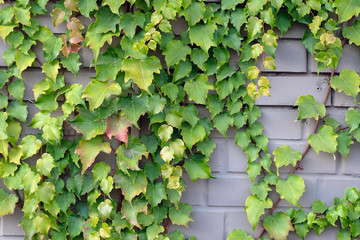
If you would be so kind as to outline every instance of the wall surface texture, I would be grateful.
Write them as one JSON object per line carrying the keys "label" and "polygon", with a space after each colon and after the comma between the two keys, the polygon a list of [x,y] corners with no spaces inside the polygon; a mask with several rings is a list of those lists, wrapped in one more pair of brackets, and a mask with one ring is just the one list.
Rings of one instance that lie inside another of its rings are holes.
{"label": "wall surface texture", "polygon": [[[300,95],[312,94],[318,102],[322,102],[324,98],[328,87],[326,79],[331,71],[324,71],[318,75],[316,63],[308,53],[301,41],[304,30],[303,25],[295,25],[281,38],[276,55],[276,65],[278,70],[264,73],[269,77],[271,88],[270,92],[271,98],[263,97],[257,100],[257,105],[261,106],[262,114],[260,120],[263,124],[265,133],[270,140],[270,153],[278,146],[287,144],[294,150],[303,151],[307,143],[307,138],[315,124],[315,120],[296,121],[298,112],[293,106]],[[189,223],[189,228],[176,227],[188,236],[194,235],[200,240],[220,240],[225,239],[231,230],[239,228],[252,232],[244,208],[251,184],[246,172],[246,156],[239,147],[235,145],[234,136],[234,129],[229,129],[227,139],[217,132],[213,131],[212,136],[217,146],[210,161],[213,178],[208,180],[198,180],[195,184],[185,175],[188,186],[181,201],[193,204],[194,210],[191,215],[195,222]],[[360,187],[360,145],[355,143],[352,147],[348,159],[339,155],[334,156],[326,153],[317,154],[311,150],[302,161],[301,169],[296,172],[304,179],[306,186],[306,191],[300,201],[300,205],[309,210],[313,201],[321,200],[330,205],[334,196],[343,196],[346,187]],[[327,102],[328,113],[344,125],[346,111],[353,106],[352,98],[333,91]],[[21,211],[16,211],[14,215],[1,218],[0,223],[0,240],[13,240],[24,239],[22,229],[17,225],[21,215]],[[70,82],[77,82],[85,85],[90,81],[90,77],[95,75],[95,71],[89,67],[93,55],[89,49],[81,49],[80,54],[83,64],[76,81],[72,74],[65,73],[65,81]],[[337,72],[345,68],[352,69],[360,73],[360,50],[353,45],[346,45]],[[34,99],[31,89],[35,83],[41,80],[45,77],[40,68],[34,67],[22,73],[26,81],[25,101],[29,102]],[[314,232],[310,232],[307,239],[336,239],[336,229],[326,230],[319,238]],[[55,33],[62,33],[66,29],[64,24],[53,28],[50,17],[41,17],[39,23],[47,26]],[[28,123],[35,114],[39,111],[34,105],[29,110]],[[282,200],[277,209],[282,210],[291,206]],[[7,46],[0,40],[0,56],[4,52]],[[172,24],[180,32],[183,27],[181,22]],[[280,173],[286,175],[291,168],[282,168]],[[235,65],[238,57],[232,55],[230,62]],[[292,233],[288,239],[301,239]],[[6,67],[4,61],[0,58],[0,67]],[[256,236],[260,230],[259,226],[252,235]],[[33,129],[27,128],[27,133],[34,133]],[[198,109],[206,115],[206,109]],[[41,61],[42,50],[38,49]],[[90,20],[83,19],[85,23]],[[273,200],[278,196],[274,195]]]}

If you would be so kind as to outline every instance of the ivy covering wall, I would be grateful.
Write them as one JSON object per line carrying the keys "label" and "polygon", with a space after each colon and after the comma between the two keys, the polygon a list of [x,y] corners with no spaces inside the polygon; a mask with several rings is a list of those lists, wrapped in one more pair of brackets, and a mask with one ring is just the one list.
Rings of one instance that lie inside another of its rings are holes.
{"label": "ivy covering wall", "polygon": [[[335,74],[345,43],[359,45],[360,20],[354,20],[360,12],[360,0],[224,0],[220,2],[209,2],[185,0],[70,0],[49,2],[45,0],[24,0],[8,1],[0,0],[0,38],[9,45],[2,57],[8,67],[0,70],[0,146],[0,175],[7,189],[0,189],[0,216],[14,213],[15,208],[20,208],[23,213],[20,223],[28,239],[163,239],[172,240],[185,239],[180,231],[169,232],[170,224],[188,226],[192,205],[179,202],[187,186],[182,178],[187,173],[192,180],[212,178],[208,162],[216,144],[209,136],[215,129],[226,137],[228,127],[236,127],[235,142],[248,155],[247,172],[253,184],[244,207],[253,230],[259,224],[263,229],[256,239],[286,239],[290,230],[295,232],[304,239],[311,228],[319,235],[327,228],[339,226],[338,239],[350,239],[360,235],[360,193],[355,187],[347,189],[344,197],[335,199],[334,205],[329,207],[320,201],[314,202],[311,212],[307,213],[298,202],[305,191],[304,179],[295,174],[302,159],[311,147],[316,152],[339,153],[347,157],[353,141],[360,141],[360,113],[356,108],[348,111],[344,117],[348,126],[340,126],[339,122],[327,115],[325,105],[332,89],[353,97],[355,102],[360,89],[360,77],[353,69],[344,69],[339,75]],[[264,69],[275,70],[275,55],[278,40],[296,21],[307,26],[302,41],[308,51],[318,63],[318,71],[330,68],[327,94],[320,104],[312,95],[301,96],[294,105],[298,108],[298,120],[313,118],[316,123],[304,152],[293,151],[287,144],[268,152],[269,139],[263,134],[263,125],[258,119],[262,113],[254,101],[260,96],[268,96],[271,83],[263,73]],[[91,64],[97,73],[86,86],[75,81],[81,65],[79,52],[88,47],[93,53]],[[24,101],[25,81],[24,72],[34,66],[40,67],[47,78],[38,80],[32,89],[35,101]],[[66,23],[66,34],[54,34],[49,26],[39,24],[38,18],[50,14],[53,26]],[[231,232],[228,239],[253,239],[251,234],[239,229]],[[276,211],[280,199],[284,199],[297,208],[284,211]],[[179,20],[187,22],[187,29],[175,35],[174,26]],[[294,167],[288,176],[279,178],[279,168],[290,165]],[[27,115],[29,106],[34,106],[40,110],[29,120]],[[239,59],[235,66],[229,63],[230,52],[235,52]],[[25,127],[37,129],[39,134],[21,134]],[[198,106],[205,106],[210,117],[203,117],[198,111]],[[63,76],[69,71],[74,75],[75,82],[71,82]],[[106,156],[107,161],[95,161],[99,154]],[[273,201],[268,196],[275,191],[279,197]],[[78,138],[71,137],[68,133],[74,129],[78,134]],[[139,135],[136,130],[141,127],[148,133]],[[34,49],[43,49],[41,56]]]}

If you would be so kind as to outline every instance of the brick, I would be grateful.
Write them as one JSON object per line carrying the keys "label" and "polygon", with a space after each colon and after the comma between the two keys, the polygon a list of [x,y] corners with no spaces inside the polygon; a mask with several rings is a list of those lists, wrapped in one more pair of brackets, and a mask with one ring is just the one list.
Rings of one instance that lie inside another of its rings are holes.
{"label": "brick", "polygon": [[357,142],[353,143],[355,144],[350,145],[350,150],[349,155],[347,160],[345,156],[342,156],[343,172],[345,174],[350,174],[359,175],[360,171],[359,157],[360,155],[360,144]]}
{"label": "brick", "polygon": [[[291,77],[279,76],[273,77],[269,76],[268,78],[271,86],[270,93],[271,97],[261,97],[255,101],[257,105],[284,105],[293,106],[300,96],[309,94],[313,96],[318,102],[322,102],[326,94],[328,87],[327,81],[325,81],[323,77],[313,77],[305,75],[300,77]],[[331,97],[328,97],[327,105],[331,105]]]}
{"label": "brick", "polygon": [[174,35],[180,35],[189,27],[187,22],[186,22],[184,18],[177,18],[176,21],[172,20],[169,21],[171,25],[172,29]]}
{"label": "brick", "polygon": [[233,141],[229,139],[221,138],[212,138],[216,145],[216,147],[213,152],[210,159],[209,163],[212,172],[225,172],[226,170],[229,153],[228,147],[229,148]]}
{"label": "brick", "polygon": [[204,206],[206,205],[207,197],[206,187],[207,183],[205,179],[199,179],[195,182],[193,182],[187,174],[184,174],[183,177],[187,185],[186,189],[182,194],[181,202],[188,203],[192,204],[190,205],[195,205],[200,206],[200,205]]}
{"label": "brick", "polygon": [[247,213],[243,210],[241,211],[236,211],[226,212],[225,215],[225,235],[228,236],[232,230],[239,229],[241,229],[245,231],[250,235],[254,236],[255,237],[260,233],[261,229],[260,225],[259,224],[253,232],[252,228],[247,218]]}
{"label": "brick", "polygon": [[200,211],[193,210],[195,211],[190,214],[194,221],[189,223],[189,228],[182,226],[173,225],[169,228],[169,232],[176,230],[180,231],[184,234],[187,240],[191,236],[196,236],[196,240],[215,240],[226,239],[224,235],[224,213],[205,210],[206,211]]}
{"label": "brick", "polygon": [[333,104],[334,106],[338,106],[342,107],[347,106],[351,107],[352,106],[358,105],[357,102],[359,102],[360,98],[358,97],[357,96],[355,104],[354,102],[354,98],[351,96],[346,95],[344,92],[334,91],[333,90],[334,101],[333,99]]}
{"label": "brick", "polygon": [[2,57],[4,53],[7,48],[10,48],[10,46],[6,41],[5,44],[3,40],[0,40],[0,66],[7,66],[4,60],[3,61],[3,57]]}
{"label": "brick", "polygon": [[302,125],[301,121],[296,121],[298,114],[297,110],[281,108],[262,108],[262,113],[259,121],[263,124],[264,128],[264,134],[270,139],[301,139],[301,125]]}
{"label": "brick", "polygon": [[[360,72],[360,67],[358,63],[360,62],[360,51],[358,47],[356,45],[352,44],[350,45],[348,44],[344,46],[343,50],[343,54],[339,61],[338,66],[335,72],[338,73],[342,71],[344,69],[348,69],[353,70],[357,72]],[[313,59],[311,55],[309,53],[309,63],[310,71],[316,73],[317,73],[318,69],[317,66],[317,62]],[[320,72],[324,73],[329,73],[333,70],[329,69],[325,69]]]}
{"label": "brick", "polygon": [[247,161],[247,156],[240,147],[235,144],[235,140],[233,139],[232,138],[230,143],[229,141],[228,153],[229,157],[228,158],[228,172],[234,172],[245,173],[247,169],[247,165],[248,159]]}
{"label": "brick", "polygon": [[23,236],[24,234],[24,233],[21,226],[18,225],[21,218],[23,214],[20,209],[16,208],[15,207],[15,211],[13,215],[8,215],[3,217],[3,230],[2,235],[8,235],[19,236]]}
{"label": "brick", "polygon": [[274,28],[274,32],[280,37],[278,38],[285,39],[302,39],[305,31],[307,28],[305,25],[297,22],[296,22],[292,24],[292,25],[288,30],[283,36],[281,36],[281,32],[276,28]]}
{"label": "brick", "polygon": [[343,197],[345,194],[345,189],[348,187],[355,187],[360,188],[360,179],[357,177],[344,177],[338,176],[336,177],[327,177],[318,180],[318,192],[319,200],[323,201],[328,205],[333,204],[333,198],[336,197]]}
{"label": "brick", "polygon": [[0,236],[0,240],[22,240],[26,237],[24,236],[20,237],[6,236]]}
{"label": "brick", "polygon": [[[298,40],[283,39],[278,41],[278,45],[277,49],[275,53],[275,62],[276,70],[268,70],[264,68],[262,72],[287,72],[302,73],[307,72],[307,51],[302,43]],[[262,59],[257,61],[257,67],[261,67]]]}
{"label": "brick", "polygon": [[208,206],[245,206],[245,201],[249,193],[249,189],[251,185],[251,182],[247,175],[236,178],[232,177],[230,178],[226,178],[208,179]]}

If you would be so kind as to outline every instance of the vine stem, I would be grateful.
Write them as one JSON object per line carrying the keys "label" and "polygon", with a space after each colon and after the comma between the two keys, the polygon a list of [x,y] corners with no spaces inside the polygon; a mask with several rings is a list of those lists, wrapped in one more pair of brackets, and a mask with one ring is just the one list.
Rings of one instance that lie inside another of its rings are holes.
{"label": "vine stem", "polygon": [[[330,76],[328,80],[328,88],[326,94],[324,98],[323,103],[325,105],[327,101],[330,94],[332,88],[331,87],[330,82],[335,73],[336,68],[333,68],[331,72]],[[268,214],[271,215],[279,203],[281,199],[281,198],[279,195],[278,197],[274,203]],[[317,129],[322,118],[320,117],[319,117],[316,122],[312,132],[312,134],[315,134],[317,131]],[[308,142],[303,152],[302,153],[302,158],[300,159],[303,159],[310,149],[310,143]],[[288,174],[290,175],[294,174],[297,169],[298,169],[301,162],[301,160],[299,160],[293,168],[291,172]],[[257,240],[263,235],[265,231],[265,227],[262,227],[262,229],[256,239]],[[347,25],[350,26],[354,23],[353,22],[355,19],[353,16],[349,21]],[[345,37],[342,41],[342,45],[341,43],[342,48],[344,47],[347,39]]]}

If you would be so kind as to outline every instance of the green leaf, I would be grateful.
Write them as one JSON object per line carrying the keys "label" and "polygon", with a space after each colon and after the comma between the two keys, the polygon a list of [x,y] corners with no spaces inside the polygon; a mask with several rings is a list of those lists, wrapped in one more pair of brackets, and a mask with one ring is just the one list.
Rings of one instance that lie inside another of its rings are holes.
{"label": "green leaf", "polygon": [[254,195],[260,200],[265,200],[267,198],[269,190],[270,192],[271,190],[271,189],[268,184],[264,180],[260,180],[257,184],[253,184],[250,188],[250,192]]}
{"label": "green leaf", "polygon": [[124,201],[122,206],[121,211],[123,215],[128,221],[131,224],[140,228],[141,227],[139,223],[138,222],[137,217],[138,213],[143,212],[146,214],[147,212],[147,206],[148,202],[145,199],[141,198],[135,198],[130,204],[128,201]]}
{"label": "green leaf", "polygon": [[99,11],[96,12],[96,19],[97,31],[103,33],[110,32],[108,31],[116,32],[116,25],[120,23],[120,16],[118,15],[118,11],[116,14],[112,13],[111,9],[110,8],[105,6],[105,7],[100,8]]}
{"label": "green leaf", "polygon": [[247,7],[249,8],[251,14],[253,15],[257,14],[260,10],[262,10],[264,6],[267,2],[267,0],[251,0],[247,3]]}
{"label": "green leaf", "polygon": [[360,78],[358,74],[354,71],[352,70],[344,69],[340,74],[339,76],[335,76],[331,78],[331,87],[338,90],[339,92],[344,91],[346,95],[353,96],[354,100],[355,100],[360,90],[359,86],[360,84]]}
{"label": "green leaf", "polygon": [[337,239],[340,240],[351,240],[351,232],[347,229],[340,229],[337,234]]}
{"label": "green leaf", "polygon": [[311,134],[308,138],[308,140],[311,146],[318,155],[320,150],[321,151],[322,151],[330,153],[335,153],[335,152],[337,148],[337,142],[336,140],[338,136],[337,134],[333,132],[331,127],[329,126],[324,125],[319,129],[318,134]]}
{"label": "green leaf", "polygon": [[308,51],[314,56],[314,50],[315,46],[319,41],[318,39],[314,37],[310,30],[311,29],[306,29],[306,30],[302,39],[302,42],[305,46]]}
{"label": "green leaf", "polygon": [[290,15],[286,12],[288,11],[281,11],[277,14],[275,22],[275,26],[280,30],[282,35],[286,33],[289,28],[291,27],[292,21]]}
{"label": "green leaf", "polygon": [[108,5],[113,13],[115,14],[119,14],[119,9],[122,4],[124,4],[125,0],[104,0],[102,3],[103,7],[104,5]]}
{"label": "green leaf", "polygon": [[34,225],[37,231],[38,231],[43,234],[47,235],[51,226],[51,219],[44,213],[36,217],[33,221],[34,221]]}
{"label": "green leaf", "polygon": [[168,67],[168,69],[173,66],[179,63],[180,63],[181,60],[185,61],[187,55],[190,55],[191,51],[190,47],[183,44],[183,42],[178,40],[171,40],[166,46],[166,50],[162,52],[165,56],[165,60]]}
{"label": "green leaf", "polygon": [[36,167],[36,168],[39,173],[44,175],[48,177],[51,177],[51,170],[56,166],[54,162],[54,158],[48,153],[44,153],[41,158],[37,160]]}
{"label": "green leaf", "polygon": [[68,56],[69,57],[62,56],[61,59],[61,63],[63,67],[64,67],[71,72],[72,72],[76,77],[79,71],[81,63],[82,64],[79,60],[80,57],[79,54],[70,52]]}
{"label": "green leaf", "polygon": [[226,134],[229,127],[233,125],[233,123],[234,119],[227,113],[219,113],[214,119],[214,126],[226,139],[227,137],[227,135]]}
{"label": "green leaf", "polygon": [[101,213],[105,218],[105,219],[109,217],[113,208],[112,204],[111,203],[110,199],[106,199],[105,201],[100,203],[97,208],[100,214]]}
{"label": "green leaf", "polygon": [[46,39],[43,43],[44,50],[44,54],[45,60],[49,61],[50,62],[54,62],[55,58],[56,59],[60,52],[63,45],[63,43],[60,37],[57,37],[53,35],[48,36]]}
{"label": "green leaf", "polygon": [[213,85],[209,82],[207,76],[203,74],[199,75],[197,75],[197,77],[192,81],[187,81],[185,84],[184,89],[188,95],[188,97],[190,101],[192,100],[199,104],[206,104],[206,100],[207,96],[209,90],[213,90],[214,89]]}
{"label": "green leaf", "polygon": [[235,10],[237,4],[240,4],[244,2],[244,0],[225,0],[221,1],[221,9],[223,10],[230,9]]}
{"label": "green leaf", "polygon": [[274,157],[274,161],[277,168],[279,170],[280,167],[289,165],[290,164],[294,167],[296,164],[298,160],[299,162],[302,158],[301,153],[298,151],[292,151],[291,148],[287,145],[283,145],[285,146],[278,147],[275,149],[273,153]]}
{"label": "green leaf", "polygon": [[83,98],[81,97],[82,95],[83,90],[83,86],[79,84],[71,84],[71,86],[69,90],[65,93],[66,102],[73,106],[80,104],[84,106],[85,106],[85,102]]}
{"label": "green leaf", "polygon": [[36,154],[42,145],[42,144],[41,140],[37,139],[35,136],[31,135],[26,135],[22,140],[20,145],[19,145],[23,153],[23,157],[22,158],[23,160],[28,158]]}
{"label": "green leaf", "polygon": [[73,239],[74,237],[79,235],[82,231],[82,227],[85,221],[82,218],[72,215],[68,217],[68,228],[70,239]]}
{"label": "green leaf", "polygon": [[22,53],[21,51],[17,51],[16,54],[15,59],[14,59],[16,64],[19,71],[19,75],[21,75],[22,72],[29,67],[30,67],[35,60],[36,56],[34,52],[30,52],[27,54]]}
{"label": "green leaf", "polygon": [[351,109],[346,113],[346,117],[345,120],[349,127],[349,132],[351,132],[358,128],[358,127],[360,123],[360,113],[355,109]]}
{"label": "green leaf", "polygon": [[240,146],[244,151],[247,148],[251,141],[249,132],[247,131],[241,130],[237,130],[235,137],[236,145]]}
{"label": "green leaf", "polygon": [[247,172],[249,177],[252,183],[254,181],[256,177],[260,174],[261,170],[261,164],[255,161],[252,161],[248,163],[246,172]]}
{"label": "green leaf", "polygon": [[276,190],[280,195],[281,198],[286,200],[290,203],[296,206],[301,207],[298,203],[299,198],[300,198],[305,191],[305,185],[303,179],[299,176],[293,175],[289,175],[289,176],[286,180],[282,179],[279,180],[276,186]]}
{"label": "green leaf", "polygon": [[319,117],[324,117],[326,113],[325,105],[323,104],[318,104],[315,99],[312,95],[305,95],[307,96],[302,96],[298,99],[294,105],[299,107],[299,111],[298,120],[300,120],[305,118],[309,118],[314,117],[317,121]]}
{"label": "green leaf", "polygon": [[157,204],[160,204],[162,200],[166,200],[167,198],[167,197],[164,186],[162,182],[157,182],[153,184],[149,182],[146,190],[146,194],[145,196],[147,200],[148,200],[152,207],[155,207],[159,205]]}
{"label": "green leaf", "polygon": [[204,14],[206,10],[205,5],[203,2],[192,2],[190,6],[183,11],[183,14],[186,20],[190,26],[192,26],[199,22],[200,20],[204,18]]}
{"label": "green leaf", "polygon": [[138,128],[139,128],[137,122],[141,115],[145,114],[148,109],[147,104],[148,106],[148,99],[143,95],[139,95],[137,96],[130,97],[124,98],[122,98],[119,105],[125,115],[130,122]]}
{"label": "green leaf", "polygon": [[181,134],[185,143],[186,146],[190,149],[198,142],[202,141],[205,137],[206,133],[204,126],[198,122],[193,128],[188,124],[183,124],[181,127]]}
{"label": "green leaf", "polygon": [[103,162],[100,162],[95,164],[93,169],[92,171],[94,178],[94,183],[98,182],[107,177],[111,169],[109,165]]}
{"label": "green leaf", "polygon": [[358,15],[360,12],[360,2],[357,0],[336,0],[334,3],[334,7],[336,7],[336,13],[338,14],[339,18],[338,22],[340,23],[348,20],[352,17],[354,16],[358,16]]}
{"label": "green leaf", "polygon": [[30,26],[31,25],[30,18],[30,10],[29,12],[30,7],[25,8],[15,7],[14,8],[14,13],[16,21],[14,22],[19,23],[20,23],[26,26]]}
{"label": "green leaf", "polygon": [[98,10],[98,6],[96,2],[96,0],[79,0],[78,5],[78,9],[80,10],[81,14],[88,18],[90,18],[89,13],[94,10]]}
{"label": "green leaf", "polygon": [[154,56],[150,56],[152,57],[147,57],[143,59],[139,59],[129,58],[124,60],[122,65],[121,70],[125,72],[125,82],[129,81],[130,79],[134,81],[139,87],[139,88],[148,92],[148,87],[151,85],[154,78],[153,74],[156,73],[160,73],[161,64],[159,60],[159,59]]}
{"label": "green leaf", "polygon": [[41,184],[36,192],[37,195],[39,200],[46,204],[49,204],[51,200],[53,200],[55,196],[55,186],[50,182],[43,182],[45,183]]}
{"label": "green leaf", "polygon": [[18,201],[18,197],[14,194],[8,194],[5,190],[1,189],[0,190],[0,216],[2,217],[9,214],[10,215],[12,215],[14,212],[16,205],[16,204]]}
{"label": "green leaf", "polygon": [[85,139],[85,140],[89,140],[93,138],[98,135],[105,133],[107,125],[105,121],[106,120],[97,120],[98,116],[96,113],[93,113],[86,109],[81,107],[78,111],[79,111],[79,114],[75,117],[74,121],[70,122],[72,126],[77,132],[82,133]]}
{"label": "green leaf", "polygon": [[187,227],[188,227],[188,222],[193,220],[190,216],[190,211],[191,213],[193,209],[191,205],[189,204],[184,203],[180,203],[178,207],[178,208],[171,206],[169,210],[169,216],[173,224],[179,225],[183,225]]}
{"label": "green leaf", "polygon": [[131,135],[129,139],[129,143],[127,147],[123,144],[119,146],[116,152],[117,154],[116,160],[119,167],[123,164],[129,169],[135,170],[139,170],[138,161],[142,159],[143,156],[147,156],[148,152],[146,146],[140,143],[140,140],[135,137]]}
{"label": "green leaf", "polygon": [[163,232],[164,231],[164,227],[162,226],[160,226],[156,224],[153,224],[147,228],[146,231],[146,235],[148,240],[153,240],[158,239],[159,234]]}
{"label": "green leaf", "polygon": [[248,41],[249,41],[253,40],[256,35],[257,34],[261,32],[262,28],[262,20],[257,18],[253,16],[249,18],[248,21],[246,25],[246,29],[248,33],[249,38]]}
{"label": "green leaf", "polygon": [[271,208],[273,204],[270,198],[267,198],[263,200],[260,199],[256,196],[251,195],[247,197],[245,204],[245,210],[247,213],[247,217],[251,225],[253,230],[255,229],[259,221],[260,216],[264,214],[265,207],[266,209]]}
{"label": "green leaf", "polygon": [[318,200],[316,201],[312,204],[312,209],[310,210],[314,213],[318,213],[321,214],[325,212],[328,208],[324,202]]}
{"label": "green leaf", "polygon": [[192,181],[196,182],[198,178],[206,179],[211,178],[211,172],[210,167],[207,163],[208,160],[204,155],[200,154],[194,154],[194,155],[189,158],[190,159],[185,159],[184,167],[187,172],[192,180]]}
{"label": "green leaf", "polygon": [[96,80],[100,81],[115,80],[118,73],[121,69],[122,61],[122,59],[115,55],[108,52],[104,52],[106,53],[101,54],[98,59],[96,63],[95,68],[97,72],[97,74],[95,77]]}
{"label": "green leaf", "polygon": [[347,157],[345,158],[348,158],[348,156],[350,149],[350,145],[354,143],[352,140],[352,135],[349,133],[345,131],[340,131],[339,133],[338,131],[338,136],[336,140],[337,140],[338,146],[338,152],[343,155]]}
{"label": "green leaf", "polygon": [[291,220],[289,216],[282,212],[278,212],[273,215],[269,215],[265,216],[263,223],[264,228],[266,229],[270,236],[271,237],[272,237],[276,240],[286,240],[288,235],[290,231],[294,231],[294,229],[292,225]]}
{"label": "green leaf", "polygon": [[112,95],[119,95],[121,92],[121,88],[119,84],[118,83],[100,82],[102,81],[92,80],[86,87],[83,94],[83,98],[87,98],[89,102],[91,111],[94,111],[94,109],[99,107],[103,102],[105,98],[109,97]]}
{"label": "green leaf", "polygon": [[213,35],[215,31],[217,28],[216,24],[213,23],[209,21],[208,23],[204,25],[199,23],[195,25],[190,27],[189,33],[189,37],[192,44],[195,44],[202,48],[205,52],[206,53],[208,53],[209,48],[212,46],[216,46],[216,44],[214,41]]}
{"label": "green leaf", "polygon": [[119,27],[124,30],[126,36],[132,39],[134,38],[135,34],[136,27],[138,26],[142,28],[145,22],[145,18],[144,14],[138,11],[133,12],[135,13],[129,13],[125,14],[121,17]]}
{"label": "green leaf", "polygon": [[51,112],[55,111],[58,107],[57,99],[58,95],[54,92],[50,92],[52,93],[43,94],[38,98],[34,104],[36,106],[40,109],[44,111],[48,111]]}
{"label": "green leaf", "polygon": [[22,101],[24,94],[25,87],[22,81],[20,80],[16,80],[8,85],[8,90],[10,95],[14,96],[17,100]]}
{"label": "green leaf", "polygon": [[188,105],[186,106],[181,108],[180,113],[182,116],[183,121],[185,121],[191,124],[192,127],[194,127],[197,123],[199,119],[197,108],[193,105]]}
{"label": "green leaf", "polygon": [[109,143],[107,142],[103,142],[102,138],[99,136],[96,137],[90,140],[81,140],[79,144],[76,148],[75,153],[79,154],[82,165],[82,172],[83,174],[86,170],[86,169],[90,167],[94,161],[96,157],[100,152],[104,152],[108,154],[111,152],[111,148]]}
{"label": "green leaf", "polygon": [[115,34],[111,32],[105,33],[99,33],[97,30],[95,23],[92,23],[89,27],[87,32],[86,34],[85,41],[84,45],[89,47],[93,50],[94,56],[94,62],[96,62],[98,58],[100,51],[100,49],[107,41],[110,45],[112,42],[112,37],[114,36],[118,36],[118,34]]}
{"label": "green leaf", "polygon": [[48,77],[55,82],[56,82],[56,78],[58,74],[58,70],[60,69],[59,61],[57,60],[55,60],[51,62],[44,62],[42,66],[42,72],[44,72],[47,76]]}

